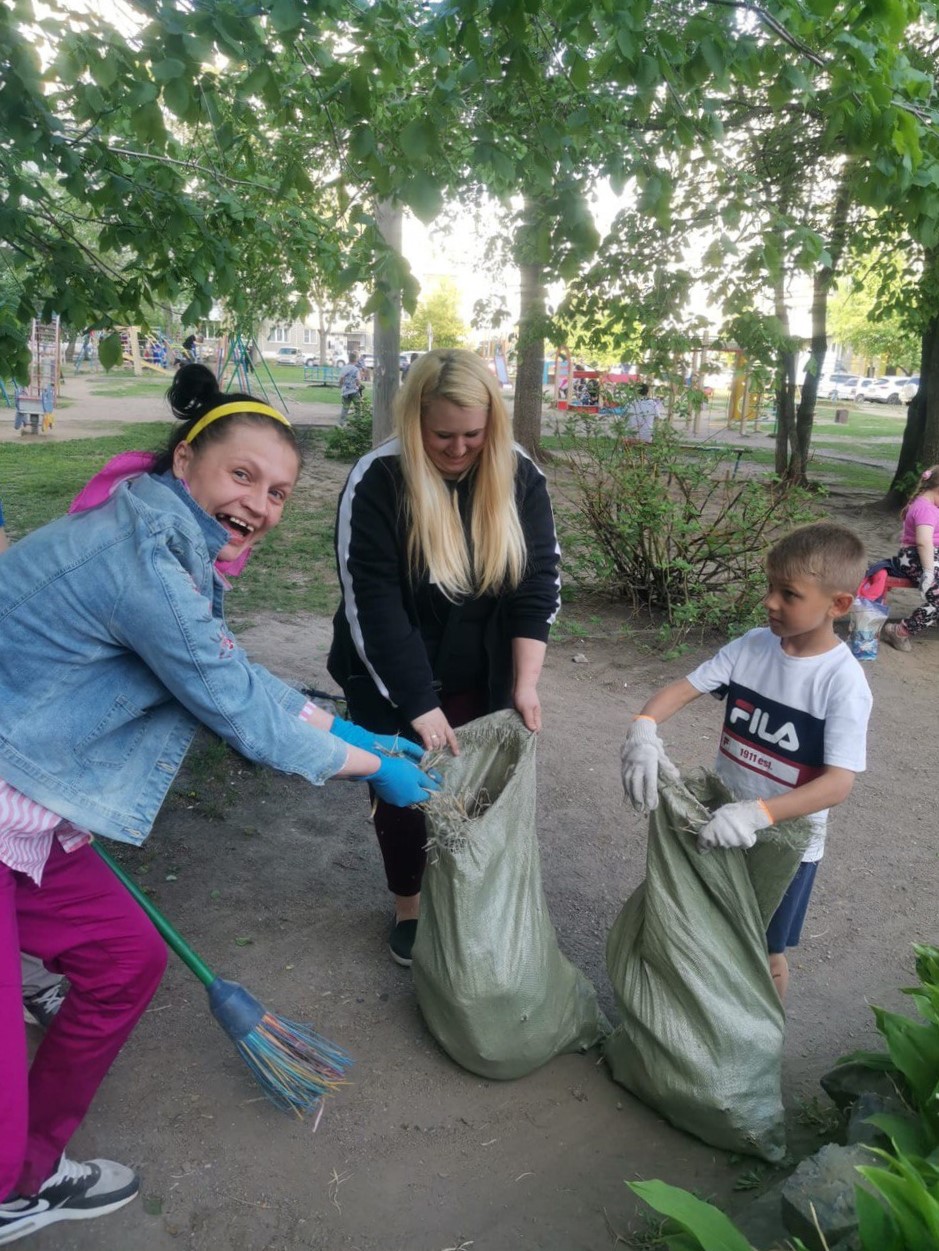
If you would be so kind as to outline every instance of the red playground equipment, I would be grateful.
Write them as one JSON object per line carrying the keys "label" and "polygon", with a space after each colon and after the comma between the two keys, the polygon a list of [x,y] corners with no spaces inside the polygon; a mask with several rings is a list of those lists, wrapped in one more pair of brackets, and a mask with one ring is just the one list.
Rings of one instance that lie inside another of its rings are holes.
{"label": "red playground equipment", "polygon": [[573,364],[569,349],[560,347],[555,354],[554,371],[554,406],[561,411],[573,411],[586,413],[619,412],[621,408],[609,402],[609,388],[618,384],[623,385],[633,384],[639,380],[639,373],[632,365],[609,371],[589,369]]}

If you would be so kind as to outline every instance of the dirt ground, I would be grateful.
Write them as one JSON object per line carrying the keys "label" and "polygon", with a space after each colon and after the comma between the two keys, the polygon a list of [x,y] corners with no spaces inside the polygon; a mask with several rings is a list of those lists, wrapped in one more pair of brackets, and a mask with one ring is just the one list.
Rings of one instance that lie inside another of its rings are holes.
{"label": "dirt ground", "polygon": [[[657,1176],[739,1209],[748,1197],[733,1188],[752,1167],[679,1133],[613,1083],[597,1054],[561,1057],[526,1079],[500,1085],[460,1070],[441,1052],[420,1020],[409,973],[390,962],[385,945],[390,909],[362,788],[337,782],[315,791],[293,779],[215,761],[200,747],[145,847],[121,857],[207,961],[285,1015],[310,1020],[355,1056],[351,1085],[329,1104],[318,1130],[285,1117],[264,1101],[208,1011],[203,990],[175,958],[157,997],[115,1066],[69,1152],[78,1158],[107,1155],[140,1169],[142,1200],[101,1221],[56,1227],[32,1240],[38,1251],[510,1251],[605,1251],[650,1228],[623,1181]],[[934,941],[939,852],[934,835],[932,721],[939,639],[930,635],[905,656],[886,649],[868,671],[874,697],[868,772],[834,817],[803,944],[792,962],[784,1086],[792,1149],[811,1151],[817,1078],[841,1053],[874,1043],[870,1004],[906,1005],[896,988],[912,981],[911,942]],[[623,804],[617,755],[627,717],[661,684],[686,673],[713,648],[699,646],[670,663],[614,635],[619,614],[603,610],[590,638],[577,638],[561,624],[552,641],[541,686],[546,724],[539,740],[538,819],[546,894],[563,951],[593,979],[608,1015],[615,1012],[603,958],[604,939],[621,905],[643,876],[644,823]],[[240,635],[250,654],[284,677],[331,689],[325,666],[329,621],[270,615]],[[669,724],[664,734],[673,759],[682,764],[707,763],[716,746],[721,709],[702,699]],[[834,497],[831,508],[866,535],[873,556],[893,550],[896,521],[861,507],[863,500]],[[111,417],[99,401],[67,410],[52,437],[101,431]],[[317,461],[306,469],[334,497],[343,470]],[[147,406],[124,400],[112,419],[127,420]]]}

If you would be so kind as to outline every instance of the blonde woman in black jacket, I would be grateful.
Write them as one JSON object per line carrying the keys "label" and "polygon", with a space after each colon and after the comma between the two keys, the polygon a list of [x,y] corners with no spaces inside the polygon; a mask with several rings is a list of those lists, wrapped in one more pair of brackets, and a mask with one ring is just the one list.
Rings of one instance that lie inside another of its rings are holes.
{"label": "blonde woman in black jacket", "polygon": [[[437,350],[424,354],[412,366],[396,404],[396,436],[356,462],[339,500],[335,542],[343,598],[336,616],[328,670],[346,694],[350,716],[371,731],[400,732],[428,749],[458,748],[453,728],[494,710],[515,706],[530,731],[541,729],[541,708],[537,689],[550,628],[559,607],[559,551],[544,476],[523,450],[512,442],[511,423],[497,382],[480,356],[464,350]],[[396,962],[409,966],[418,919],[426,837],[423,816],[413,809],[395,810],[379,802],[374,821],[396,910],[389,947]]]}

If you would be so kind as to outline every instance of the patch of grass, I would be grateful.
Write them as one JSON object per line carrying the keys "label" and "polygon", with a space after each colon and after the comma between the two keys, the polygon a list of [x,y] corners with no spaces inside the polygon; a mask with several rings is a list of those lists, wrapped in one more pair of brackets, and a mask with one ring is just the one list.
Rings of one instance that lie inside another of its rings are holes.
{"label": "patch of grass", "polygon": [[40,442],[0,443],[0,484],[8,534],[15,539],[65,513],[73,496],[112,456],[131,448],[156,450],[162,447],[168,437],[168,423],[157,422],[122,426],[116,434],[103,437],[44,443]]}
{"label": "patch of grass", "polygon": [[291,391],[289,398],[302,402],[314,402],[341,406],[341,395],[339,389],[335,387],[313,386],[306,386],[299,390]]}
{"label": "patch of grass", "polygon": [[[893,475],[891,470],[829,458],[819,454],[812,454],[810,458],[808,474],[810,482],[817,483],[822,479],[839,487],[886,494]],[[772,449],[762,448],[753,450],[741,463],[765,468],[771,473],[774,467],[774,453]]]}
{"label": "patch of grass", "polygon": [[[89,389],[91,396],[119,398],[149,397],[160,396],[165,393],[172,381],[172,377],[155,375],[136,377],[122,370],[109,374],[102,373],[94,376],[94,380]],[[69,380],[66,376],[66,387]]]}
{"label": "patch of grass", "polygon": [[[321,458],[326,433],[309,427],[297,427],[297,436],[308,462],[280,525],[266,537],[241,577],[234,580],[227,601],[227,611],[234,624],[250,624],[253,613],[261,611],[331,613],[339,600],[333,545],[335,494],[317,489],[315,462]],[[0,443],[0,481],[8,534],[13,541],[65,513],[73,496],[109,458],[130,448],[160,450],[168,437],[168,422],[125,425],[115,435],[53,443]]]}

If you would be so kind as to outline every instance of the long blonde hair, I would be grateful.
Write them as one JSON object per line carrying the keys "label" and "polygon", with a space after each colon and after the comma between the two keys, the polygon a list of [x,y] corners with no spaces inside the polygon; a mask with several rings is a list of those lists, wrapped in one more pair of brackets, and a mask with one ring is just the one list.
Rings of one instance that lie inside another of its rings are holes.
{"label": "long blonde hair", "polygon": [[917,487],[900,513],[901,520],[905,518],[910,507],[915,500],[928,491],[939,489],[939,464],[924,470]]}
{"label": "long blonde hair", "polygon": [[[424,571],[449,599],[515,588],[521,579],[526,564],[526,548],[515,497],[515,459],[510,418],[495,380],[481,358],[467,350],[447,349],[425,353],[411,367],[396,402],[395,425],[400,444],[408,514],[407,558],[412,571]],[[469,545],[460,519],[457,493],[451,490],[424,450],[420,420],[429,402],[439,397],[466,409],[481,408],[488,412],[485,436],[474,471]]]}

